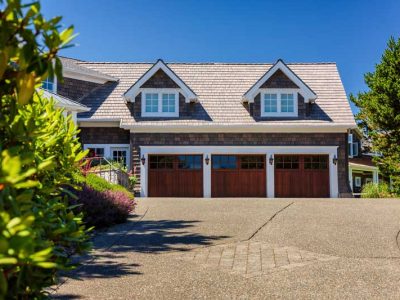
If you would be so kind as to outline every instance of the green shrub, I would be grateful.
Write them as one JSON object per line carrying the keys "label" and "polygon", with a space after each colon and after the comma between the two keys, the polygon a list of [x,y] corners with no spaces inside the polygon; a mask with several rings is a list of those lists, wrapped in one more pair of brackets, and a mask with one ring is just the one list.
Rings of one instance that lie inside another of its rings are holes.
{"label": "green shrub", "polygon": [[130,197],[133,198],[133,194],[129,192],[126,188],[122,186],[117,184],[113,184],[100,177],[95,174],[91,173],[88,173],[86,177],[85,184],[95,190],[101,192],[110,191],[121,191],[125,193]]}
{"label": "green shrub", "polygon": [[56,56],[58,50],[66,46],[71,39],[72,27],[59,34],[60,18],[56,18],[46,21],[40,13],[40,5],[36,3],[23,6],[20,0],[8,0],[6,4],[1,6],[0,31],[0,201],[0,299],[37,299],[45,296],[44,289],[56,282],[56,272],[61,269],[67,270],[73,267],[70,258],[71,254],[85,252],[89,248],[87,232],[82,224],[82,214],[75,214],[63,195],[63,186],[68,185],[81,160],[85,155],[76,136],[78,132],[69,118],[65,119],[62,111],[56,108],[51,100],[41,98],[36,89],[42,80],[49,76],[57,75],[62,81],[60,60]]}
{"label": "green shrub", "polygon": [[391,194],[389,186],[385,183],[378,183],[380,184],[372,183],[368,183],[363,186],[361,194],[362,199],[363,198],[389,198],[394,196]]}

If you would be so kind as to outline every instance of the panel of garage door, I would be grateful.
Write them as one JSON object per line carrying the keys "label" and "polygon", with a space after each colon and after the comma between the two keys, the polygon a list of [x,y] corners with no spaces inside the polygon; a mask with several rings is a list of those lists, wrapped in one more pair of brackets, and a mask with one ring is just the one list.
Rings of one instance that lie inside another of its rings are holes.
{"label": "panel of garage door", "polygon": [[212,181],[211,185],[212,197],[266,197],[265,167],[265,155],[212,155]]}
{"label": "panel of garage door", "polygon": [[150,197],[203,197],[203,182],[202,155],[149,155],[149,161],[148,184],[148,193]]}
{"label": "panel of garage door", "polygon": [[308,197],[312,198],[323,197],[329,197],[329,193],[330,189],[329,184],[329,155],[275,155],[275,197]]}

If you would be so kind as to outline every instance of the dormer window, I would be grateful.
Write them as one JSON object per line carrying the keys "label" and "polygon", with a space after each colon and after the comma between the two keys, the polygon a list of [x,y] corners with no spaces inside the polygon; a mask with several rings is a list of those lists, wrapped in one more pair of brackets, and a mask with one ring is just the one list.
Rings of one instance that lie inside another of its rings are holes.
{"label": "dormer window", "polygon": [[297,90],[278,90],[266,89],[261,92],[261,116],[266,117],[298,117],[297,94]]}
{"label": "dormer window", "polygon": [[142,94],[142,117],[179,117],[179,92],[174,89],[143,89]]}

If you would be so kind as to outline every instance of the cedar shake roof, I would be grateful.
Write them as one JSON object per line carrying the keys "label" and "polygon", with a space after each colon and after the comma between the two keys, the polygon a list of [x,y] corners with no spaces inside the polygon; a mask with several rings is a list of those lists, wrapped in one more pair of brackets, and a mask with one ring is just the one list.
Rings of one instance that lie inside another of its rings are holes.
{"label": "cedar shake roof", "polygon": [[90,68],[87,68],[81,65],[82,61],[76,59],[64,57],[59,57],[61,61],[63,68],[63,72],[67,71],[76,72],[86,75],[104,79],[104,80],[115,81],[118,79],[114,77],[95,70]]}
{"label": "cedar shake roof", "polygon": [[150,68],[155,64],[148,63],[121,63],[87,62],[78,61],[80,66],[120,79],[118,82],[109,82],[94,90],[81,100],[82,104],[89,106],[92,111],[79,114],[79,118],[96,120],[113,119],[121,119],[121,127],[128,126],[159,125],[171,125],[175,126],[184,125],[257,125],[264,126],[280,124],[287,125],[300,125],[304,124],[321,125],[345,125],[351,127],[356,127],[353,115],[335,63],[295,63],[287,65],[300,79],[316,93],[318,97],[309,116],[302,119],[257,120],[249,114],[248,107],[242,103],[242,96],[270,69],[273,64],[207,63],[167,63],[168,67],[188,85],[198,97],[198,103],[194,104],[194,112],[190,118],[150,119],[146,120],[145,118],[135,119],[129,108],[132,103],[126,103],[122,95]]}

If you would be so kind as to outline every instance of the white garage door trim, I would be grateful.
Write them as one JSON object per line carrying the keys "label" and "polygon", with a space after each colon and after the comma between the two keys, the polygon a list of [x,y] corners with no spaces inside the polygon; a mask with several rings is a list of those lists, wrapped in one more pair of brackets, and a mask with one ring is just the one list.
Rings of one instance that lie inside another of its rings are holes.
{"label": "white garage door trim", "polygon": [[267,193],[266,197],[270,198],[274,198],[274,191],[275,187],[274,182],[274,164],[270,165],[269,160],[272,155],[273,159],[275,154],[325,154],[329,156],[330,198],[338,197],[338,171],[337,166],[333,162],[333,158],[338,156],[337,152],[338,146],[140,146],[141,157],[145,157],[145,164],[140,164],[141,192],[141,197],[147,197],[148,193],[148,154],[203,154],[203,185],[204,197],[211,197],[211,163],[206,164],[204,159],[208,156],[211,160],[212,154],[262,154],[266,155],[266,175]]}

